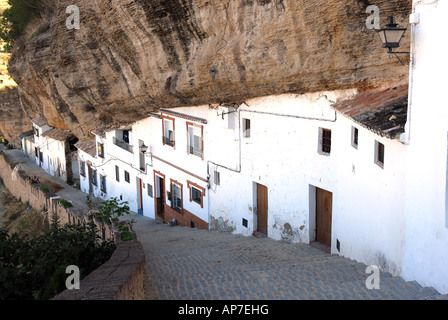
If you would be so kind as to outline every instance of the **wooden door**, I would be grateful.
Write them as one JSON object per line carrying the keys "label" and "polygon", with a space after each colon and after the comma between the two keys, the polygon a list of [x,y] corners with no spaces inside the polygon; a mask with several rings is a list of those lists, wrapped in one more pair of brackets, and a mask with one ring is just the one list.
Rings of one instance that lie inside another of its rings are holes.
{"label": "wooden door", "polygon": [[138,199],[138,213],[139,215],[143,215],[143,206],[142,181],[140,178],[137,178],[137,183]]}
{"label": "wooden door", "polygon": [[266,235],[268,234],[268,189],[267,187],[263,185],[257,184],[257,231]]}
{"label": "wooden door", "polygon": [[331,248],[331,239],[332,217],[332,193],[322,189],[316,187],[316,241],[322,244]]}
{"label": "wooden door", "polygon": [[164,217],[164,207],[165,191],[165,187],[164,178],[161,177],[157,175],[155,175],[155,187],[156,205],[155,203],[156,209],[156,214],[159,216]]}

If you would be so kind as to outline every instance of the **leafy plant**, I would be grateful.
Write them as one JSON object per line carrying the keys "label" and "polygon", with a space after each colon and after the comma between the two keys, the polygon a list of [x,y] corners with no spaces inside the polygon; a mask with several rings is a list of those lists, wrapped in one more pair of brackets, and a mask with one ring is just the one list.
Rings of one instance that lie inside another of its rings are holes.
{"label": "leafy plant", "polygon": [[45,234],[34,239],[25,240],[16,234],[9,235],[4,229],[0,229],[0,300],[9,299],[49,299],[65,289],[65,282],[66,278],[65,269],[68,265],[75,265],[79,267],[81,275],[81,279],[90,273],[108,260],[116,248],[112,241],[100,241],[95,223],[91,221],[85,226],[72,224],[67,224],[61,228],[57,221],[57,216],[53,216],[51,228]]}
{"label": "leafy plant", "polygon": [[4,50],[11,53],[14,43],[20,36],[24,35],[26,26],[30,21],[39,16],[40,8],[39,6],[41,1],[37,0],[8,0],[9,8],[5,9],[0,20],[0,38],[5,42],[4,46]]}
{"label": "leafy plant", "polygon": [[98,205],[98,209],[95,215],[98,219],[104,222],[109,223],[116,226],[121,236],[122,241],[132,241],[132,235],[130,231],[131,227],[134,222],[133,220],[129,221],[120,221],[120,217],[130,214],[130,208],[127,201],[119,201],[115,196],[113,198],[103,201]]}
{"label": "leafy plant", "polygon": [[68,208],[73,207],[72,203],[66,200],[62,199],[60,199],[59,202],[64,208]]}
{"label": "leafy plant", "polygon": [[49,193],[50,191],[47,187],[43,186],[39,189],[41,190],[45,193]]}

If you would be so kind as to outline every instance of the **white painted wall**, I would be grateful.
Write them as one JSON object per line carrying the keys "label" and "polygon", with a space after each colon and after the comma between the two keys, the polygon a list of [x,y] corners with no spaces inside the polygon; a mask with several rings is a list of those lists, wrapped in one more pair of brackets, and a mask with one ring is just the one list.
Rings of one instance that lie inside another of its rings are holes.
{"label": "white painted wall", "polygon": [[445,77],[448,72],[448,63],[446,59],[446,42],[444,38],[444,28],[448,14],[448,3],[444,1],[437,1],[433,4],[418,4],[414,1],[414,11],[420,14],[420,22],[415,27],[415,64],[411,78],[411,100],[409,128],[409,144],[407,148],[406,193],[405,203],[406,221],[406,230],[403,259],[403,277],[407,280],[415,280],[424,285],[432,286],[442,293],[448,293],[448,238],[447,191],[448,108],[446,100],[447,83]]}
{"label": "white painted wall", "polygon": [[[381,137],[342,116],[338,116],[336,138],[334,147],[336,162],[337,200],[334,204],[337,208],[333,223],[333,243],[340,242],[340,254],[344,256],[369,264],[378,265],[382,271],[388,271],[397,276],[401,271],[402,259],[402,249],[405,233],[404,226],[405,172],[405,146],[397,140]],[[383,143],[385,147],[384,168],[375,163],[375,140]],[[358,148],[354,148],[351,143],[352,125],[359,129]]]}
{"label": "white painted wall", "polygon": [[[47,137],[42,137],[41,142],[42,140],[41,150],[43,153],[43,157],[44,161],[43,168],[46,172],[52,175],[65,181],[67,180],[66,156],[65,151],[65,142],[57,140]],[[58,167],[58,160],[60,164],[60,167]]]}

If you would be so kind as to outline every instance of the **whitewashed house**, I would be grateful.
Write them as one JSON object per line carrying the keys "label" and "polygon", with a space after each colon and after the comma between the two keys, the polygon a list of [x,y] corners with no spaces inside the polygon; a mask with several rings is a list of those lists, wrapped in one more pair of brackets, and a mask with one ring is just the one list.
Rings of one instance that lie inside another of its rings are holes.
{"label": "whitewashed house", "polygon": [[[448,293],[448,133],[448,110],[445,105],[443,76],[448,68],[438,30],[448,12],[447,2],[432,1],[426,5],[419,0],[414,6],[412,41],[413,62],[409,82],[360,93],[356,89],[302,94],[288,94],[250,99],[241,104],[221,104],[165,109],[129,126],[106,129],[89,142],[78,142],[82,190],[102,198],[116,197],[129,202],[132,211],[168,223],[174,220],[180,225],[219,230],[313,244],[329,252],[379,266],[381,270],[432,286],[443,293]],[[442,70],[434,77],[434,70]]]}
{"label": "whitewashed house", "polygon": [[[175,220],[177,224],[200,228],[208,228],[207,164],[204,160],[205,145],[204,140],[207,123],[205,119],[177,111],[164,110],[130,126],[110,129],[97,130],[93,132],[96,136],[96,140],[79,142],[75,145],[79,151],[81,182],[81,190],[103,199],[114,197],[128,202],[132,211],[165,222],[171,222]],[[190,108],[190,113],[194,113],[198,110]]]}
{"label": "whitewashed house", "polygon": [[408,116],[406,130],[402,137],[402,142],[406,144],[406,161],[403,165],[406,169],[403,207],[405,214],[405,233],[403,245],[403,262],[402,275],[407,280],[415,280],[424,285],[433,287],[442,293],[448,293],[448,155],[448,109],[446,96],[447,88],[448,61],[446,59],[446,42],[443,35],[448,13],[448,1],[436,1],[414,1],[413,12],[411,19],[411,57],[413,62],[410,67]]}
{"label": "whitewashed house", "polygon": [[79,140],[68,130],[63,130],[50,127],[43,117],[39,117],[32,120],[34,135],[24,137],[23,142],[23,150],[29,157],[33,152],[36,164],[43,168],[46,172],[70,184],[78,183],[78,168],[77,153],[74,144]]}

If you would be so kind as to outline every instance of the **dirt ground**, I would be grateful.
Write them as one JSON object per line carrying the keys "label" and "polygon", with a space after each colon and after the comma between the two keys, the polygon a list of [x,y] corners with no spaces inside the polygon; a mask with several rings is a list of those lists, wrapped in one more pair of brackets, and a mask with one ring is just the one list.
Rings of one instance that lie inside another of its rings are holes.
{"label": "dirt ground", "polygon": [[23,203],[16,198],[3,186],[0,189],[0,228],[4,228],[7,229],[9,234],[16,233],[25,238],[33,238],[42,234],[44,230],[46,230],[48,226],[43,217],[39,211],[28,206],[27,204]]}

